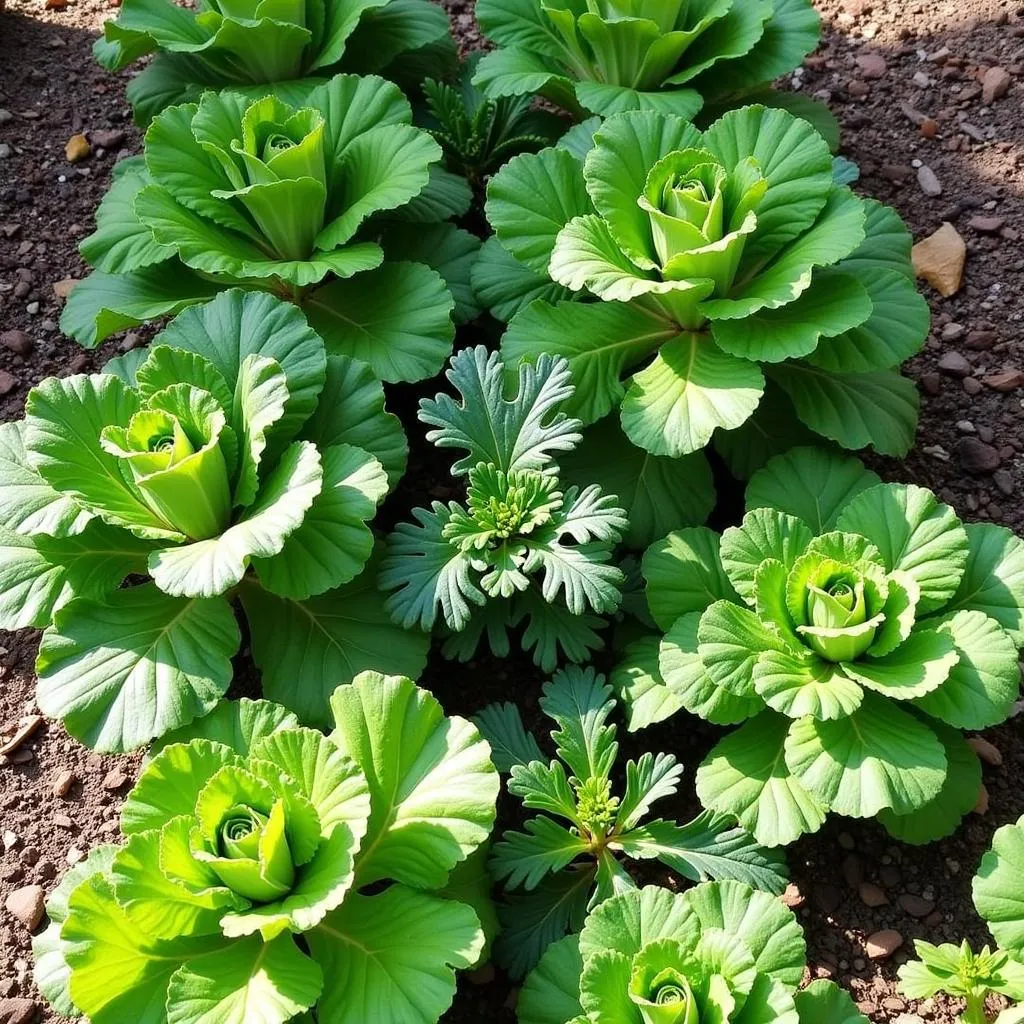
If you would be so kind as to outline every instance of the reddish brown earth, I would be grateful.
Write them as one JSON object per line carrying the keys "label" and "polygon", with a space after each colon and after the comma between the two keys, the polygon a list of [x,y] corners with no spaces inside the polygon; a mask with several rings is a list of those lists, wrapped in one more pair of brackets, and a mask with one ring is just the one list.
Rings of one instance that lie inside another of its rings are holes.
{"label": "reddish brown earth", "polygon": [[[825,41],[796,77],[802,90],[827,100],[843,122],[844,153],[863,169],[859,188],[897,207],[919,240],[947,221],[959,231],[969,248],[963,287],[949,300],[929,290],[935,322],[927,347],[908,367],[924,393],[918,448],[903,462],[882,463],[885,476],[930,485],[966,519],[993,520],[1024,531],[1024,373],[1024,296],[1024,6],[1002,0],[818,0],[827,26]],[[0,28],[0,420],[18,418],[27,390],[44,376],[90,370],[139,337],[118,338],[96,354],[85,353],[59,335],[57,282],[85,273],[74,246],[87,232],[117,156],[140,148],[123,93],[126,77],[110,76],[92,62],[88,47],[109,10],[106,0],[69,0],[66,6],[44,10],[44,0],[9,0]],[[953,1024],[958,1010],[954,1002],[911,1003],[898,994],[894,975],[916,936],[933,942],[987,939],[970,903],[970,877],[995,828],[1024,814],[1024,746],[1019,718],[986,734],[1003,761],[984,768],[990,805],[950,839],[923,849],[896,845],[874,824],[836,819],[789,850],[794,885],[788,897],[806,927],[812,975],[832,977],[850,989],[872,1022]],[[115,832],[118,807],[138,765],[138,757],[98,757],[77,746],[59,727],[42,725],[0,770],[0,1023],[54,1020],[32,987],[28,930],[2,906],[11,891],[35,883],[49,891],[71,861]],[[541,677],[522,659],[498,664],[485,658],[460,668],[435,659],[424,678],[451,712],[470,713],[493,699],[517,699],[534,720]],[[0,728],[32,713],[35,634],[0,634]],[[487,968],[463,982],[449,1024],[514,1021],[508,982]],[[694,766],[713,741],[712,731],[686,721],[623,739],[627,754],[644,747],[668,750]],[[444,489],[443,466],[420,459],[391,503],[390,516],[402,513],[422,492]],[[864,947],[869,934],[893,929],[905,943],[889,960],[871,961]],[[448,0],[455,28],[465,46],[479,44],[470,3]],[[1003,68],[1010,82],[1008,91],[986,107],[981,81],[989,68]],[[92,154],[74,166],[64,157],[67,140],[80,131],[91,138]],[[942,194],[929,196],[920,183],[918,161],[934,173]],[[696,812],[693,792],[685,787],[673,811],[681,817]],[[244,651],[239,660],[239,690],[253,689]],[[400,412],[412,409],[411,394],[394,396]],[[888,901],[870,909],[861,891]],[[416,448],[419,435],[411,416],[405,415]]]}

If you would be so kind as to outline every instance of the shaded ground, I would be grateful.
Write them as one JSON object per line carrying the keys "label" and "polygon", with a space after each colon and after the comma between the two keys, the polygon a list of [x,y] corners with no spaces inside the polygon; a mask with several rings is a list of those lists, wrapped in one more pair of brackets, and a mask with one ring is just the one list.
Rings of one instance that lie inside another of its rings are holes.
{"label": "shaded ground", "polygon": [[[858,188],[898,207],[918,240],[949,220],[967,241],[969,253],[963,288],[950,300],[930,292],[935,325],[926,349],[908,367],[924,393],[918,449],[904,462],[880,466],[886,476],[930,485],[967,519],[989,519],[1024,531],[1024,389],[994,390],[985,380],[1003,371],[1024,369],[1024,186],[1024,87],[1024,7],[995,0],[842,0],[819,0],[829,28],[823,45],[791,83],[830,102],[844,125],[844,151],[864,172]],[[44,11],[43,0],[10,0],[0,23],[0,344],[0,421],[18,417],[28,388],[45,376],[93,369],[133,337],[110,342],[100,354],[85,353],[59,336],[57,282],[85,273],[74,246],[89,229],[116,155],[140,147],[123,95],[124,77],[110,76],[92,62],[88,47],[109,8],[100,0]],[[951,839],[921,850],[894,844],[875,825],[836,819],[789,851],[794,887],[789,898],[806,926],[813,975],[833,977],[851,990],[873,1022],[952,1024],[955,1006],[907,1003],[895,990],[894,975],[913,938],[986,940],[969,900],[970,877],[995,828],[1024,814],[1024,747],[1019,719],[987,734],[1004,761],[984,769],[991,805]],[[49,890],[71,861],[116,831],[117,810],[137,766],[137,758],[98,757],[80,748],[58,727],[43,726],[0,771],[0,905],[11,890],[35,882]],[[516,661],[452,667],[435,658],[424,680],[452,712],[470,713],[489,700],[516,698],[532,717],[542,679],[532,666]],[[34,634],[0,634],[0,726],[32,711]],[[5,999],[39,1000],[30,982],[29,934],[21,923],[0,908],[0,1021],[5,1021]],[[486,968],[463,983],[448,1024],[487,1020],[512,1024],[510,987]],[[627,749],[664,749],[694,766],[714,739],[712,730],[679,721],[623,741]],[[889,961],[873,963],[864,951],[865,938],[880,929],[895,929],[907,943]],[[417,464],[393,501],[393,512],[438,479],[429,465]],[[1005,94],[986,107],[980,80],[992,66],[1006,70],[1012,83]],[[91,136],[94,154],[75,166],[65,160],[64,143],[80,130]],[[447,3],[462,41],[474,44],[473,4]],[[871,910],[861,897],[862,882],[878,886],[889,903]],[[942,194],[925,194],[916,161],[932,170]],[[696,811],[693,795],[686,789],[672,810],[681,817]],[[39,1006],[35,1020],[56,1020]],[[240,663],[240,686],[251,677]]]}

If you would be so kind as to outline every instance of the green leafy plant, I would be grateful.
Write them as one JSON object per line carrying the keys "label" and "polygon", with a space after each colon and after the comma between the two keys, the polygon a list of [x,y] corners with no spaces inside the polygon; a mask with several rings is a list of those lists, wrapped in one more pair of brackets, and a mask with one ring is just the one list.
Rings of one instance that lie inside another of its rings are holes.
{"label": "green leafy plant", "polygon": [[[97,211],[97,230],[82,242],[81,252],[96,271],[75,288],[62,315],[62,330],[88,348],[119,330],[174,313],[232,286],[271,292],[300,306],[331,352],[361,359],[386,381],[413,381],[436,375],[452,350],[454,301],[442,275],[466,275],[479,241],[443,220],[468,206],[471,197],[467,184],[437,167],[442,151],[426,132],[412,126],[410,106],[396,86],[379,78],[341,75],[313,88],[253,99],[232,92],[206,93],[198,103],[170,107],[157,117],[146,134],[145,156],[120,163],[114,184]],[[432,254],[408,245],[404,220],[422,221],[433,246]]]}
{"label": "green leafy plant", "polygon": [[68,874],[46,904],[51,923],[34,941],[37,984],[59,1013],[101,1024],[234,1024],[255,1019],[272,1024],[297,1018],[343,1024],[366,1024],[368,1008],[385,1007],[393,1024],[433,1024],[452,1002],[456,969],[474,965],[486,939],[473,907],[443,895],[492,828],[499,783],[486,743],[469,721],[445,715],[435,699],[408,679],[368,672],[336,690],[330,700],[334,727],[329,736],[300,726],[284,708],[264,701],[225,702],[195,729],[171,738],[148,762],[121,810],[124,846],[100,846]]}
{"label": "green leafy plant", "polygon": [[390,537],[380,579],[393,620],[407,629],[431,630],[440,615],[449,634],[443,650],[446,656],[469,660],[486,633],[492,652],[500,658],[509,652],[508,631],[527,620],[521,644],[546,671],[554,668],[560,648],[571,661],[584,661],[602,642],[596,631],[605,624],[599,616],[615,611],[620,602],[623,573],[612,562],[613,551],[627,525],[626,513],[595,485],[562,488],[555,453],[571,450],[579,442],[578,423],[560,411],[574,390],[565,360],[544,356],[519,368],[519,391],[513,399],[504,398],[504,368],[498,355],[480,346],[455,355],[446,376],[461,396],[461,403],[444,394],[420,403],[419,419],[433,428],[426,437],[440,448],[462,448],[467,452],[452,468],[453,475],[468,479],[468,499],[466,504],[433,502],[430,509],[414,509],[415,523],[401,523]]}
{"label": "green leafy plant", "polygon": [[883,484],[856,459],[814,449],[799,449],[771,461],[749,481],[743,523],[719,535],[702,527],[674,532],[650,548],[642,561],[650,612],[665,637],[639,640],[613,678],[632,709],[635,728],[685,709],[718,725],[745,723],[718,743],[697,772],[697,791],[705,807],[733,815],[765,845],[785,844],[820,827],[829,811],[862,819],[876,816],[892,835],[909,843],[924,843],[950,834],[980,797],[981,764],[960,731],[982,729],[1006,720],[1019,694],[1018,648],[1024,645],[1024,543],[1004,528],[989,524],[962,525],[952,510],[920,486]]}
{"label": "green leafy plant", "polygon": [[100,750],[130,750],[211,711],[233,678],[231,661],[241,642],[232,601],[240,599],[251,628],[253,653],[266,693],[312,723],[327,722],[329,693],[361,669],[380,668],[417,674],[426,660],[426,641],[392,627],[374,584],[380,560],[368,522],[405,467],[407,445],[398,419],[385,411],[383,388],[366,366],[345,356],[327,356],[322,341],[296,308],[267,295],[231,290],[204,306],[186,310],[147,348],[112,361],[101,374],[46,379],[29,393],[24,421],[0,426],[0,625],[5,628],[45,627],[36,664],[38,706],[83,743]]}
{"label": "green leafy plant", "polygon": [[[974,904],[998,943],[995,952],[987,944],[980,953],[974,953],[966,940],[958,947],[952,944],[933,945],[922,941],[914,942],[919,961],[912,961],[900,967],[901,990],[910,998],[927,999],[940,992],[964,999],[966,1004],[961,1020],[965,1024],[990,1024],[985,1002],[990,994],[996,994],[1024,1004],[1024,822],[1024,817],[1016,823],[1002,827],[995,833],[991,849],[985,854],[973,883]],[[1002,1011],[995,1019],[995,1024],[1020,1024],[1024,1019],[1024,1005],[1019,1005]]]}
{"label": "green leafy plant", "polygon": [[475,80],[494,97],[539,93],[580,117],[590,113],[606,116],[629,110],[651,110],[691,119],[708,102],[712,107],[734,106],[754,99],[824,119],[832,127],[835,121],[817,104],[803,96],[772,91],[767,84],[797,67],[818,44],[821,20],[807,0],[584,0],[479,0],[475,12],[483,32],[500,47],[482,59]]}
{"label": "green leafy plant", "polygon": [[189,10],[166,0],[124,0],[117,18],[104,23],[104,36],[94,44],[94,56],[107,70],[118,71],[150,53],[157,55],[128,85],[127,95],[139,124],[144,126],[167,106],[198,99],[204,90],[281,83],[283,87],[313,84],[338,72],[379,73],[403,83],[422,66],[424,70],[454,64],[454,48],[445,11],[426,0],[293,0],[275,5],[262,0],[211,0]]}
{"label": "green leafy plant", "polygon": [[646,753],[637,761],[626,761],[624,789],[614,773],[618,756],[615,725],[608,723],[616,704],[605,678],[590,668],[571,667],[557,673],[545,687],[540,707],[557,726],[552,733],[557,759],[547,760],[536,740],[526,732],[517,707],[509,703],[488,706],[474,721],[490,743],[497,768],[509,774],[508,789],[527,808],[543,812],[525,822],[524,831],[509,831],[494,845],[490,862],[492,874],[506,885],[506,901],[498,907],[503,929],[495,945],[496,958],[517,978],[535,966],[548,945],[582,926],[586,912],[616,894],[636,887],[620,858],[642,861],[657,860],[689,880],[733,878],[772,892],[781,892],[785,885],[785,866],[781,855],[760,848],[732,817],[707,811],[685,825],[663,818],[648,820],[653,804],[675,794],[683,769],[671,755]]}
{"label": "green leafy plant", "polygon": [[705,882],[680,895],[654,885],[613,895],[590,913],[581,932],[552,944],[524,984],[517,1006],[519,1024],[594,1024],[607,1021],[628,1024],[868,1024],[847,993],[830,981],[816,981],[797,992],[805,971],[806,945],[795,915],[770,896],[735,881]]}
{"label": "green leafy plant", "polygon": [[[1024,965],[1011,959],[1008,953],[985,946],[980,953],[974,953],[965,939],[960,946],[946,943],[937,946],[922,940],[915,940],[915,950],[920,960],[908,962],[899,969],[901,991],[912,999],[928,999],[941,992],[965,1000],[965,1010],[959,1019],[964,1024],[988,1024],[992,1019],[986,1011],[986,1000],[990,994],[1004,995],[1014,1000],[1024,1000]],[[996,1024],[1017,1024],[1024,1019],[1024,1007],[1003,1011],[996,1019]]]}
{"label": "green leafy plant", "polygon": [[676,457],[700,450],[713,439],[733,471],[746,477],[768,457],[818,433],[852,450],[869,445],[886,454],[905,454],[913,440],[919,403],[916,389],[895,368],[920,349],[928,333],[929,307],[915,289],[909,233],[893,211],[836,183],[829,147],[811,125],[783,111],[756,105],[728,112],[702,133],[683,119],[649,111],[615,114],[598,127],[581,126],[550,149],[513,158],[488,184],[487,216],[495,231],[473,272],[478,299],[509,324],[500,350],[511,365],[546,352],[567,357],[579,388],[569,410],[589,425],[616,410],[631,443],[654,455]]}
{"label": "green leafy plant", "polygon": [[426,103],[426,111],[420,122],[443,147],[447,169],[468,179],[472,185],[477,185],[512,157],[525,152],[534,152],[552,144],[567,126],[561,118],[548,111],[533,109],[533,96],[489,98],[471,82],[480,54],[475,54],[461,64],[453,82],[426,78],[422,87]]}

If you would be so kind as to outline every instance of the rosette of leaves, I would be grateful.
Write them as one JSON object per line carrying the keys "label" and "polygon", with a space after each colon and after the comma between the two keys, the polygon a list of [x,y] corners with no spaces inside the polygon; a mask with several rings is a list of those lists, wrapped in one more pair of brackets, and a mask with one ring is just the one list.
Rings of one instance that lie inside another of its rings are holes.
{"label": "rosette of leaves", "polygon": [[894,837],[921,844],[951,834],[980,797],[981,765],[961,731],[983,729],[1007,719],[1020,693],[1019,647],[1024,646],[1024,543],[1003,527],[963,523],[925,487],[882,483],[857,460],[815,449],[799,449],[771,461],[749,481],[744,522],[720,535],[703,528],[676,531],[647,550],[643,564],[649,610],[665,637],[636,643],[616,676],[623,693],[639,707],[639,724],[660,720],[682,708],[721,726],[745,723],[718,743],[697,772],[697,792],[706,808],[735,815],[765,846],[784,844],[819,828],[829,812],[879,820]]}
{"label": "rosette of leaves", "polygon": [[533,96],[506,96],[490,98],[472,83],[472,77],[481,54],[474,54],[461,64],[453,81],[426,79],[422,86],[426,108],[420,122],[443,147],[447,169],[468,179],[475,187],[513,156],[526,152],[534,152],[552,144],[567,128],[564,120],[549,111],[533,109]]}
{"label": "rosette of leaves", "polygon": [[426,437],[440,448],[463,448],[467,453],[452,466],[452,475],[467,479],[468,496],[465,504],[433,502],[430,509],[414,509],[415,523],[401,523],[390,537],[380,579],[393,620],[407,629],[431,630],[440,619],[448,635],[443,650],[446,656],[469,661],[485,634],[494,655],[504,658],[510,647],[508,632],[526,621],[521,644],[547,672],[554,668],[560,649],[571,661],[584,661],[602,642],[597,631],[606,624],[600,616],[617,610],[624,575],[612,560],[614,549],[627,526],[626,512],[595,485],[562,487],[555,455],[572,449],[580,441],[579,424],[560,410],[574,390],[565,360],[546,356],[519,367],[517,396],[504,398],[504,367],[498,355],[480,346],[456,354],[446,375],[461,397],[459,402],[444,393],[420,403],[419,419],[433,428]]}
{"label": "rosette of leaves", "polygon": [[[1024,845],[1024,821],[1024,817],[1015,824],[1006,825],[995,832],[991,848],[984,856],[973,882],[973,902],[998,943],[996,950],[987,945],[976,954],[965,939],[960,946],[945,943],[938,946],[918,940],[915,946],[919,960],[908,962],[899,969],[901,990],[912,999],[928,999],[940,992],[965,1000],[962,1024],[989,1024],[991,1018],[986,1009],[987,997],[993,993],[1024,1004]],[[995,1018],[995,1024],[1020,1024],[1024,1019],[1024,1005],[1002,1010]]]}
{"label": "rosette of leaves", "polygon": [[615,894],[590,913],[580,933],[553,943],[525,982],[516,1009],[521,1024],[692,1024],[868,1024],[847,993],[830,981],[817,981],[797,992],[806,968],[806,944],[797,919],[776,899],[737,881],[704,882],[679,895],[654,885]]}
{"label": "rosette of leaves", "polygon": [[116,20],[105,21],[103,37],[95,42],[93,52],[99,63],[112,72],[123,69],[149,53],[157,55],[129,84],[126,92],[137,122],[143,126],[167,106],[198,99],[204,90],[272,84],[313,84],[338,72],[377,73],[405,83],[411,69],[442,67],[454,62],[454,47],[445,11],[426,0],[298,0],[276,5],[265,0],[209,0],[192,9],[179,7],[169,0],[124,0]]}
{"label": "rosette of leaves", "polygon": [[434,1024],[449,1006],[455,990],[454,970],[475,964],[486,942],[479,918],[470,905],[443,892],[461,882],[467,859],[486,839],[494,821],[499,781],[485,741],[467,720],[446,717],[436,699],[407,679],[368,672],[336,690],[330,701],[335,729],[328,735],[303,727],[283,707],[263,701],[225,702],[195,730],[171,737],[146,765],[121,810],[124,846],[102,846],[68,874],[46,904],[51,923],[35,940],[36,982],[59,1013],[103,1024],[143,1021],[159,1024],[239,1024],[257,1019],[268,1024],[294,1020],[365,1024],[369,1016],[401,1024]]}
{"label": "rosette of leaves", "polygon": [[735,473],[745,476],[803,435],[820,434],[847,448],[905,454],[913,440],[918,406],[917,390],[896,369],[920,348],[928,334],[929,307],[915,289],[909,233],[893,210],[855,195],[835,180],[829,147],[808,123],[784,111],[755,105],[728,112],[702,133],[684,119],[649,111],[615,114],[596,129],[581,126],[554,148],[513,158],[488,184],[487,216],[497,235],[484,249],[473,276],[478,298],[500,318],[512,318],[502,341],[502,356],[511,364],[546,352],[567,357],[579,388],[569,410],[589,424],[615,411],[630,442],[656,456],[677,457],[703,449],[713,439]]}
{"label": "rosette of leaves", "polygon": [[577,116],[608,115],[630,110],[653,110],[691,119],[707,101],[716,106],[746,102],[753,93],[768,102],[817,113],[820,106],[803,97],[775,93],[767,84],[797,67],[818,44],[821,20],[808,0],[524,0],[478,0],[475,13],[482,30],[499,48],[482,59],[475,80],[493,97],[539,93]]}
{"label": "rosette of leaves", "polygon": [[[456,282],[467,273],[478,242],[444,220],[470,203],[469,186],[436,167],[442,151],[426,132],[411,125],[411,107],[396,86],[380,78],[340,75],[311,89],[296,89],[254,99],[232,92],[207,92],[199,102],[170,107],[155,119],[146,134],[144,157],[121,163],[113,185],[97,211],[97,230],[80,245],[85,260],[96,269],[70,296],[62,317],[63,331],[90,348],[114,332],[173,313],[233,286],[270,292],[297,304],[332,352],[361,359],[386,381],[413,381],[436,375],[452,350],[454,301],[443,274]],[[433,248],[405,241],[406,219],[419,221]]]}
{"label": "rosette of leaves", "polygon": [[672,755],[647,753],[625,764],[624,783],[616,768],[618,753],[615,725],[608,723],[617,705],[604,677],[591,668],[570,667],[559,672],[545,686],[540,708],[556,725],[551,735],[558,758],[549,760],[535,739],[526,731],[516,706],[510,703],[490,705],[474,720],[492,748],[495,766],[509,775],[508,790],[528,808],[542,813],[525,820],[524,831],[509,831],[492,847],[491,874],[505,885],[505,897],[498,907],[502,930],[495,944],[495,958],[517,979],[533,968],[550,944],[582,926],[587,912],[617,893],[636,889],[624,862],[657,860],[687,880],[734,879],[777,894],[786,886],[785,863],[780,854],[760,848],[732,817],[707,811],[685,825],[666,818],[649,818],[654,803],[675,795],[683,769]]}
{"label": "rosette of leaves", "polygon": [[314,724],[328,721],[327,699],[338,683],[369,667],[419,673],[426,657],[426,641],[392,626],[374,584],[379,562],[369,521],[404,469],[407,447],[399,420],[384,410],[383,388],[366,366],[345,356],[327,356],[322,342],[295,307],[263,294],[232,291],[183,313],[146,348],[115,360],[100,374],[46,379],[29,393],[24,421],[0,426],[0,625],[5,628],[45,627],[36,664],[38,706],[84,743],[99,750],[130,750],[210,712],[229,686],[240,638],[233,601],[239,598],[250,626],[253,657],[262,674],[264,692]]}

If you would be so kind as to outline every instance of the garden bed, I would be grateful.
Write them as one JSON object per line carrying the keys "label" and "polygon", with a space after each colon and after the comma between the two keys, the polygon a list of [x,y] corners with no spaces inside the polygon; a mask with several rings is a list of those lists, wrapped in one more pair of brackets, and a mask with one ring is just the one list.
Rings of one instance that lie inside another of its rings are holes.
{"label": "garden bed", "polygon": [[[934,325],[927,346],[906,368],[923,392],[917,448],[905,462],[875,461],[883,477],[930,486],[967,521],[993,521],[1024,532],[1024,371],[1015,378],[1003,371],[1024,370],[1024,85],[1024,8],[997,0],[841,0],[818,3],[827,25],[823,43],[796,78],[802,90],[828,100],[843,125],[843,153],[862,168],[857,188],[896,207],[918,240],[948,220],[968,243],[963,286],[948,300],[929,290]],[[74,246],[88,231],[118,155],[140,151],[123,92],[127,76],[111,76],[93,63],[88,49],[109,8],[105,2],[79,2],[45,11],[43,0],[10,0],[0,24],[0,333],[0,421],[18,418],[28,389],[47,375],[90,371],[118,352],[146,340],[145,331],[119,337],[90,354],[61,337],[57,327],[63,282],[86,274]],[[894,977],[913,940],[986,942],[970,898],[970,878],[995,828],[1024,814],[1024,744],[1020,717],[986,735],[988,810],[971,816],[953,838],[920,849],[895,844],[876,823],[831,818],[823,830],[787,849],[793,883],[785,898],[805,924],[812,976],[833,978],[852,992],[862,1011],[875,1022],[954,1021],[952,1004],[915,1005],[898,994]],[[0,768],[0,905],[12,891],[34,883],[49,891],[74,859],[116,833],[117,813],[140,759],[92,755],[55,726],[43,724]],[[450,713],[471,714],[492,700],[515,698],[532,721],[543,676],[526,658],[480,659],[466,666],[447,664],[435,653],[421,683],[436,694]],[[54,1019],[32,987],[29,930],[12,913],[0,910],[0,1023]],[[413,450],[410,472],[384,510],[382,526],[390,526],[426,495],[448,498],[447,460],[430,458],[412,414],[418,395],[436,387],[391,389],[391,404],[407,425]],[[0,634],[0,726],[33,713],[33,662],[37,636]],[[447,1022],[514,1021],[509,983],[489,967],[464,977]],[[675,720],[636,737],[622,736],[625,751],[668,750],[693,768],[711,746],[715,730],[693,719]],[[479,43],[470,3],[448,2],[457,38],[469,48]],[[869,957],[868,938],[894,931],[903,944],[884,960]],[[1012,84],[986,107],[983,72],[1002,67]],[[81,131],[89,135],[93,153],[72,165],[64,146]],[[691,770],[671,811],[695,813]],[[243,649],[233,694],[254,692]],[[16,1015],[22,999],[36,1003],[35,1017]],[[472,325],[460,332],[459,344],[480,340]]]}

